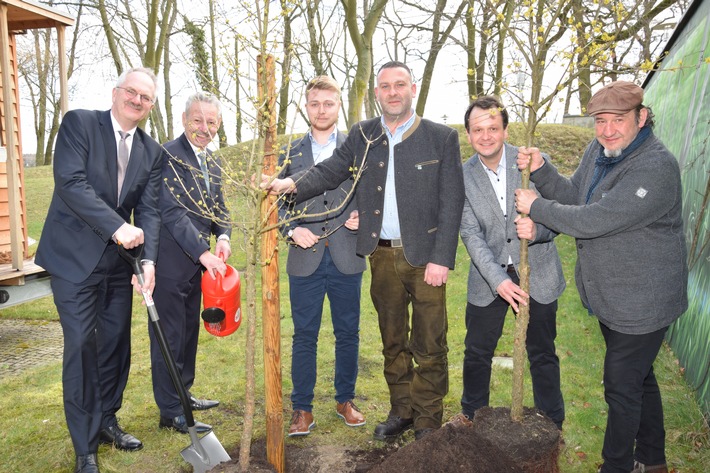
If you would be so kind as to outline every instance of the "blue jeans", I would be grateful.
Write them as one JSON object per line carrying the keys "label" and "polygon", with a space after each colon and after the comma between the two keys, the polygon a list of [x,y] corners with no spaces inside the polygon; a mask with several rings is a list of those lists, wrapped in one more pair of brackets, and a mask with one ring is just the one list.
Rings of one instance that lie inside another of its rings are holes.
{"label": "blue jeans", "polygon": [[609,407],[602,455],[604,462],[601,471],[605,473],[627,473],[632,470],[634,459],[644,464],[653,465],[665,463],[665,435],[661,394],[653,370],[653,365],[663,340],[667,327],[651,333],[639,335],[625,334],[612,330],[600,322],[600,328],[606,344],[606,353],[604,365],[604,383],[605,399]]}
{"label": "blue jeans", "polygon": [[[491,369],[493,355],[502,333],[505,318],[509,304],[499,296],[485,308],[468,303],[466,310],[466,328],[463,376],[462,412],[471,418],[476,410],[489,404]],[[560,429],[565,417],[564,403],[560,385],[560,371],[559,360],[555,351],[557,301],[547,304],[541,304],[530,298],[530,316],[526,339],[526,348],[529,361],[535,407],[546,414]],[[518,276],[511,275],[516,280]]]}
{"label": "blue jeans", "polygon": [[353,399],[355,395],[355,387],[358,371],[360,304],[362,273],[344,274],[337,269],[326,247],[321,263],[314,273],[307,277],[289,276],[291,308],[294,327],[291,374],[293,386],[291,400],[293,409],[311,412],[317,373],[317,345],[321,323],[324,300],[326,294],[330,304],[332,324],[335,337],[335,400],[340,403]]}

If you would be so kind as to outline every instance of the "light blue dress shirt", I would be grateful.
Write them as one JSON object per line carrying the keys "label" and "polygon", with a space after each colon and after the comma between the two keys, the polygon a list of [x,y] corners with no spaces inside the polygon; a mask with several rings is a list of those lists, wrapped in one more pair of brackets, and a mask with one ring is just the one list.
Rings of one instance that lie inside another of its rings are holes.
{"label": "light blue dress shirt", "polygon": [[383,220],[381,229],[380,238],[389,240],[401,238],[401,234],[397,203],[395,175],[394,152],[395,145],[401,143],[403,135],[410,129],[414,122],[416,115],[412,109],[412,115],[406,122],[396,128],[395,133],[392,134],[386,124],[383,115],[381,119],[383,127],[388,137],[389,149],[389,156],[386,181],[384,192]]}
{"label": "light blue dress shirt", "polygon": [[332,154],[336,147],[337,143],[337,127],[334,127],[332,133],[330,134],[326,143],[322,145],[317,143],[310,130],[309,130],[308,134],[311,142],[312,156],[313,154],[314,164],[317,164],[326,159],[332,156]]}

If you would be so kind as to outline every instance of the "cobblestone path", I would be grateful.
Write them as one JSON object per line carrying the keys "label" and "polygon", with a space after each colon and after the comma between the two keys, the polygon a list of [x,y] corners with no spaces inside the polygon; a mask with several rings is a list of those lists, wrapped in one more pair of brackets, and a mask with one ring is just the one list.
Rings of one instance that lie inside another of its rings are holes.
{"label": "cobblestone path", "polygon": [[62,360],[63,338],[61,326],[58,321],[4,320],[0,317],[0,379],[19,374],[25,369]]}

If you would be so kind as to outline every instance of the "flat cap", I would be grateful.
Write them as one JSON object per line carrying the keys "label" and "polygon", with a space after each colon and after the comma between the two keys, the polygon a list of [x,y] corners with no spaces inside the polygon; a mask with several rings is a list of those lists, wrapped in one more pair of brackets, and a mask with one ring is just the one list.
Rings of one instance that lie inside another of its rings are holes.
{"label": "flat cap", "polygon": [[587,108],[587,113],[591,116],[603,113],[613,113],[622,114],[635,109],[643,103],[643,89],[634,83],[623,81],[616,81],[607,85],[595,93],[589,101]]}

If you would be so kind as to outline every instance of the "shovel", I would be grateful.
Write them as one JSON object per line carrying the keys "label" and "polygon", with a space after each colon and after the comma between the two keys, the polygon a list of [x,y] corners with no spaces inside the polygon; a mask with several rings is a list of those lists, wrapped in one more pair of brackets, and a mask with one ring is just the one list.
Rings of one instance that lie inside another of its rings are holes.
{"label": "shovel", "polygon": [[[172,353],[169,349],[159,321],[159,317],[152,298],[150,294],[143,293],[151,324],[153,328],[163,357],[183,408],[190,437],[192,444],[181,451],[182,458],[192,465],[195,473],[205,473],[220,463],[230,461],[230,457],[213,432],[210,432],[200,439],[197,435],[193,414],[186,389],[178,372]],[[119,243],[118,248],[119,253],[131,266],[141,287],[144,283],[142,266],[140,262],[143,249],[142,245],[130,250]]]}

